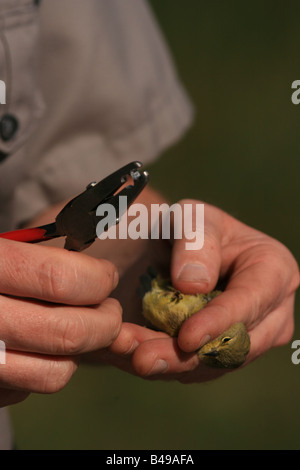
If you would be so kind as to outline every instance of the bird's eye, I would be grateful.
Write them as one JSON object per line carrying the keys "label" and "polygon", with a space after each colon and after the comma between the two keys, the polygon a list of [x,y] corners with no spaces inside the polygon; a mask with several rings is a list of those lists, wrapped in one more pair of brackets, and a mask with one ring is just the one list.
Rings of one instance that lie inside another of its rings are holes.
{"label": "bird's eye", "polygon": [[231,337],[225,337],[223,338],[222,339],[222,343],[226,343],[230,341],[231,339]]}

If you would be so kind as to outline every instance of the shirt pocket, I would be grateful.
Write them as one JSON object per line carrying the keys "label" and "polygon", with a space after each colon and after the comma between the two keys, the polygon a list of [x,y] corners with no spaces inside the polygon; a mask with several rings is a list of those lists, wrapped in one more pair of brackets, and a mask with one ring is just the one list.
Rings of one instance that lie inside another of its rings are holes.
{"label": "shirt pocket", "polygon": [[0,7],[0,105],[0,162],[4,160],[10,155],[16,152],[27,139],[35,128],[38,121],[43,113],[44,105],[38,84],[37,73],[38,46],[39,42],[38,2],[33,0],[0,0]]}

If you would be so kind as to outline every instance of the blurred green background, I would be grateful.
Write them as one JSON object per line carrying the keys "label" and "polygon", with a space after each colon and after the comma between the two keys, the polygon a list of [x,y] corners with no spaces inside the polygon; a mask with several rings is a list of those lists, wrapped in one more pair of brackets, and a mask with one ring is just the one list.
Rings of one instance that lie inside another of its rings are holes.
{"label": "blurred green background", "polygon": [[[172,200],[190,196],[215,204],[250,225],[282,241],[300,259],[299,189],[300,177],[300,107],[291,103],[291,82],[300,78],[299,41],[300,1],[262,0],[243,1],[199,0],[152,0],[151,4],[167,39],[181,77],[195,105],[197,113],[194,126],[180,143],[170,149],[150,168],[152,185],[161,190]],[[299,449],[300,394],[300,367],[291,363],[292,348],[290,344],[271,351],[249,366],[210,383],[186,386],[178,383],[148,382],[111,368],[82,367],[63,391],[51,396],[33,395],[24,402],[11,408],[17,447],[23,449]],[[294,339],[300,339],[299,302],[296,306],[296,326]]]}

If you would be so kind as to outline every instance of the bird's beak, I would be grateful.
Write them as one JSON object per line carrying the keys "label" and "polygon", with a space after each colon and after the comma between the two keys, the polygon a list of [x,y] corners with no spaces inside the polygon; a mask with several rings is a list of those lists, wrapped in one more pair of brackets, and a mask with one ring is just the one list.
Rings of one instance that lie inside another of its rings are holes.
{"label": "bird's beak", "polygon": [[213,349],[208,352],[204,353],[205,356],[215,357],[219,355],[219,351],[217,349]]}

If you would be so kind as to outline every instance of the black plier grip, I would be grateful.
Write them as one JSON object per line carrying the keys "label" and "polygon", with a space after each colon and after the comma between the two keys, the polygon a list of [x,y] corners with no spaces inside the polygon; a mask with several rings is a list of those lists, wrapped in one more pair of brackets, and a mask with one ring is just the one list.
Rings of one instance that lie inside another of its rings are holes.
{"label": "black plier grip", "polygon": [[[96,215],[96,211],[99,205],[108,203],[114,206],[116,217],[113,223],[117,224],[123,214],[120,213],[119,208],[124,206],[119,204],[119,196],[127,196],[127,209],[144,188],[149,179],[149,175],[147,171],[141,172],[139,171],[142,165],[140,162],[133,162],[126,165],[108,176],[98,183],[90,183],[84,192],[80,194],[67,203],[57,216],[53,223],[37,227],[12,231],[0,234],[0,238],[4,238],[14,240],[26,242],[35,243],[63,236],[66,236],[65,249],[76,251],[82,251],[93,243],[97,235],[96,230],[97,224],[102,218]],[[119,191],[127,180],[128,176],[132,177],[133,181],[133,185],[128,185]],[[108,230],[109,226],[104,229]]]}

